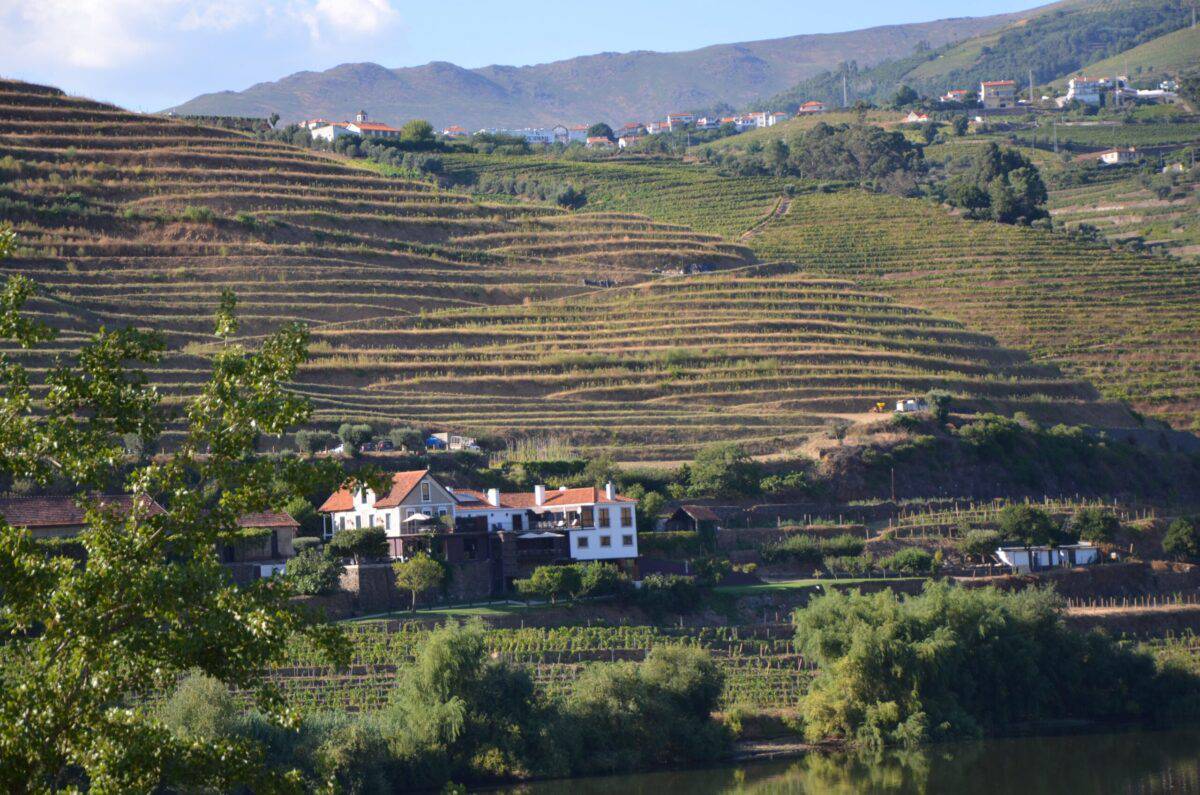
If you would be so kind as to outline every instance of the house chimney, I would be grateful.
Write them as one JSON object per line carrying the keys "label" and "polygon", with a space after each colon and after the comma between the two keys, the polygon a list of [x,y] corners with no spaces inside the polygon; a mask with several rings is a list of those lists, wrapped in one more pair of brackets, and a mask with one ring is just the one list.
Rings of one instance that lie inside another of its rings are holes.
{"label": "house chimney", "polygon": [[606,483],[605,492],[606,498],[609,500],[613,500],[616,496],[616,492],[614,484],[611,480]]}
{"label": "house chimney", "polygon": [[490,488],[487,492],[487,500],[490,505],[496,507],[500,506],[500,494],[498,488]]}
{"label": "house chimney", "polygon": [[540,484],[534,486],[534,498],[536,506],[542,506],[545,501],[545,486]]}

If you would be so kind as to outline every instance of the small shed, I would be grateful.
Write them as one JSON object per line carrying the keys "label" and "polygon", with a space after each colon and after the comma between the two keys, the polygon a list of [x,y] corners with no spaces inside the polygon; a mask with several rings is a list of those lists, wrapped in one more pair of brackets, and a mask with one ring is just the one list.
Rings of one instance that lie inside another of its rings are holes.
{"label": "small shed", "polygon": [[712,509],[705,506],[691,505],[682,505],[673,512],[664,523],[664,529],[668,531],[703,531],[714,532],[719,529],[720,518]]}
{"label": "small shed", "polygon": [[1091,565],[1100,563],[1100,549],[1087,542],[1081,542],[1075,544],[1063,545],[1058,548],[1061,554],[1061,565],[1069,567]]}

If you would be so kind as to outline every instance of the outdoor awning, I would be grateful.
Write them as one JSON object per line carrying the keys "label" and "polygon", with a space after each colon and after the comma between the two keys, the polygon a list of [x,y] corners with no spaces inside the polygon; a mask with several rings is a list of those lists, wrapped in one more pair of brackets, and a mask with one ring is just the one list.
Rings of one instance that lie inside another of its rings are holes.
{"label": "outdoor awning", "polygon": [[537,539],[558,538],[562,537],[561,534],[550,532],[530,532],[528,533],[524,533],[518,536],[519,539]]}
{"label": "outdoor awning", "polygon": [[431,517],[422,513],[416,513],[403,519],[402,522],[416,522],[429,521]]}

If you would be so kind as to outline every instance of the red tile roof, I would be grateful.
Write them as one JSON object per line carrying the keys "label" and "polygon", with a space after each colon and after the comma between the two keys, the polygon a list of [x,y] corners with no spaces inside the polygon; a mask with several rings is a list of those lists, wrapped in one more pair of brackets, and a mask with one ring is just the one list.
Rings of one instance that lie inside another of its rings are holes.
{"label": "red tile roof", "polygon": [[350,489],[346,488],[341,488],[326,499],[318,509],[318,512],[329,513],[347,511],[353,510],[353,495]]}
{"label": "red tile roof", "polygon": [[[392,477],[392,486],[388,494],[376,500],[374,508],[387,508],[399,505],[430,470],[420,470],[394,473]],[[353,495],[351,490],[343,487],[333,494],[319,507],[317,511],[327,513],[348,511],[353,510]]]}
{"label": "red tile roof", "polygon": [[240,528],[265,528],[286,527],[299,528],[299,523],[287,512],[260,512],[246,514],[238,518],[237,523]]}
{"label": "red tile roof", "polygon": [[[500,493],[500,508],[505,508],[519,510],[565,506],[596,504],[635,503],[636,500],[618,494],[613,500],[609,500],[604,489],[588,488],[575,488],[562,490],[547,489],[543,506],[537,506],[534,492]],[[475,490],[456,489],[455,494],[460,497],[467,496],[468,500],[460,500],[459,505],[464,508],[484,508],[490,505],[485,494]]]}
{"label": "red tile roof", "polygon": [[367,122],[362,122],[354,124],[360,129],[367,130],[394,132],[401,132],[397,129],[386,124]]}
{"label": "red tile roof", "polygon": [[425,476],[429,474],[429,469],[403,472],[394,474],[392,480],[392,487],[389,493],[381,499],[376,499],[375,508],[385,508],[394,507],[400,504]]}
{"label": "red tile roof", "polygon": [[1003,80],[1001,81],[984,81],[981,85],[991,87],[1008,86],[1014,86],[1016,81],[1010,80]]}
{"label": "red tile roof", "polygon": [[[10,526],[27,528],[80,526],[84,524],[84,513],[76,503],[76,496],[51,496],[21,497],[0,498],[0,514]],[[129,512],[132,508],[134,497],[127,495],[100,495],[98,499],[104,507],[112,506],[123,512]],[[164,509],[155,501],[147,497],[141,497],[148,506],[148,515],[153,516],[165,513]]]}

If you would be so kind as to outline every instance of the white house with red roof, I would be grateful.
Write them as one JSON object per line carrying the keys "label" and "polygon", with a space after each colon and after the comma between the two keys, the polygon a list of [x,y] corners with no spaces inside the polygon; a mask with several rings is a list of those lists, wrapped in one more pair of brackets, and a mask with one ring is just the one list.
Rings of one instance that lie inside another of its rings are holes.
{"label": "white house with red roof", "polygon": [[450,125],[441,131],[442,136],[448,138],[464,138],[469,136],[468,130],[458,125]]}
{"label": "white house with red roof", "polygon": [[824,103],[819,101],[811,100],[803,103],[799,106],[798,111],[799,114],[808,114],[826,112],[826,107]]}
{"label": "white house with red roof", "polygon": [[484,493],[471,490],[451,490],[457,500],[456,515],[460,520],[475,520],[490,532],[513,532],[527,538],[556,536],[566,538],[570,557],[575,560],[620,560],[638,558],[636,519],[637,500],[617,494],[614,484],[610,482],[603,489],[562,487],[556,490],[538,484],[531,492],[505,493],[493,488]]}
{"label": "white house with red roof", "polygon": [[348,130],[365,138],[392,138],[400,136],[400,130],[383,123],[369,121],[368,116],[365,110],[360,110],[356,115],[355,121],[347,125]]}
{"label": "white house with red roof", "polygon": [[380,499],[367,487],[343,488],[331,495],[318,509],[325,517],[326,538],[341,530],[380,526],[388,537],[393,557],[403,557],[411,551],[413,539],[443,532],[452,535],[507,535],[518,551],[525,547],[536,547],[530,551],[576,560],[632,561],[638,557],[636,500],[619,494],[611,482],[602,489],[535,486],[532,492],[502,493],[497,489],[482,491],[446,488],[427,470],[394,473],[390,491]]}
{"label": "white house with red roof", "polygon": [[313,139],[324,140],[328,142],[332,142],[339,138],[346,136],[356,134],[349,129],[351,123],[347,122],[329,122],[324,124],[310,128],[310,133]]}
{"label": "white house with red roof", "polygon": [[938,99],[943,103],[965,103],[970,93],[967,89],[950,89]]}
{"label": "white house with red roof", "polygon": [[390,539],[409,534],[421,527],[438,524],[446,516],[452,523],[456,501],[447,489],[427,469],[394,473],[389,492],[380,498],[367,486],[343,487],[329,497],[317,510],[324,515],[324,534],[326,538],[342,530],[381,526]]}

